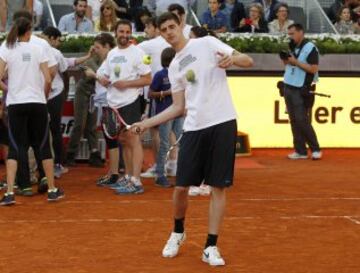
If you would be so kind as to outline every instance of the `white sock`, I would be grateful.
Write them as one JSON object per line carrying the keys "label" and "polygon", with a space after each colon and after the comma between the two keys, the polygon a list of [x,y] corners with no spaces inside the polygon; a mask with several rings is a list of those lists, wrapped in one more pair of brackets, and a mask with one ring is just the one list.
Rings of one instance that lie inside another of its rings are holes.
{"label": "white sock", "polygon": [[142,184],[140,180],[140,178],[137,178],[132,176],[130,179],[131,182],[136,186],[142,186]]}

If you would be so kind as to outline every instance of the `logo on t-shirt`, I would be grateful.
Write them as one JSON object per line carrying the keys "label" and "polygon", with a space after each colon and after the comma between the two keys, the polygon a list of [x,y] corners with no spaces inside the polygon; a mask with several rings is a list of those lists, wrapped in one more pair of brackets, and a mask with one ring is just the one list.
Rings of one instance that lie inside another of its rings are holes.
{"label": "logo on t-shirt", "polygon": [[127,63],[127,60],[125,56],[114,56],[116,57],[112,58],[110,62],[113,63],[119,64],[122,63]]}
{"label": "logo on t-shirt", "polygon": [[182,59],[179,63],[179,72],[183,70],[186,67],[197,60],[198,59],[190,54],[188,55]]}
{"label": "logo on t-shirt", "polygon": [[22,57],[23,62],[30,62],[31,60],[31,54],[29,53],[24,53],[23,52]]}

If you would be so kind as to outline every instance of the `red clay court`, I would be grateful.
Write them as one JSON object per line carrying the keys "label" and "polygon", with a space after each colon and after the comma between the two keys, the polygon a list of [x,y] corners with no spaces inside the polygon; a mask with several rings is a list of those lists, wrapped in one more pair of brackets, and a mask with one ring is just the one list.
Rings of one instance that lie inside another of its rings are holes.
{"label": "red clay court", "polygon": [[155,187],[152,180],[144,180],[146,194],[135,196],[116,196],[109,189],[99,188],[95,185],[96,178],[104,173],[104,169],[91,169],[84,165],[73,168],[58,183],[66,191],[66,199],[54,204],[48,204],[43,196],[28,198],[17,197],[17,206],[0,208],[0,272],[64,273],[167,272],[186,272],[307,273],[360,273],[360,185],[359,174],[360,150],[324,150],[324,160],[318,161],[305,160],[296,162],[285,159],[288,150],[278,149],[252,151],[254,156],[247,158],[237,158],[235,185],[228,193],[227,213],[219,239],[219,246],[227,265],[221,268],[212,268],[201,261],[201,254],[207,231],[207,197],[191,197],[189,212],[186,220],[187,240],[181,249],[178,257],[171,259],[161,258],[161,251],[170,233],[172,226],[172,190]]}

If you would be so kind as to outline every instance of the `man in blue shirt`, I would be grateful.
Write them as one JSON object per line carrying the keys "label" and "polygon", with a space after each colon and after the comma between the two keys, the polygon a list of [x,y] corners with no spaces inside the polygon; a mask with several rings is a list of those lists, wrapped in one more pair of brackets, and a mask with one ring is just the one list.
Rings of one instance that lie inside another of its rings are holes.
{"label": "man in blue shirt", "polygon": [[209,9],[203,13],[203,14],[201,22],[202,26],[209,30],[211,30],[217,33],[222,33],[227,31],[227,20],[228,22],[226,15],[220,11],[220,1],[218,0],[210,0],[208,1],[209,7]]}
{"label": "man in blue shirt", "polygon": [[67,32],[72,33],[76,32],[80,33],[87,32],[92,32],[93,30],[93,24],[91,20],[85,16],[85,14],[87,7],[87,0],[74,0],[74,13],[68,14],[61,17],[58,28],[61,32]]}

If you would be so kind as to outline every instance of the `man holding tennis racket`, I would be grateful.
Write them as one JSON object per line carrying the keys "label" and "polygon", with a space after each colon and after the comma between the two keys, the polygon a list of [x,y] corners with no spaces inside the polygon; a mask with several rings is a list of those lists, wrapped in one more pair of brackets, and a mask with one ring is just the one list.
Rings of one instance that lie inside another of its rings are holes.
{"label": "man holding tennis racket", "polygon": [[[115,27],[115,34],[118,46],[111,50],[108,54],[106,59],[102,65],[104,75],[98,79],[101,84],[108,87],[107,100],[110,107],[117,109],[120,122],[127,124],[132,124],[141,120],[142,115],[139,95],[141,90],[144,86],[150,85],[151,81],[151,67],[143,62],[145,54],[142,49],[131,44],[130,39],[132,32],[132,26],[130,21],[124,20],[119,20]],[[126,131],[121,133],[119,139],[123,143],[124,153],[123,151],[126,173],[129,178],[124,180],[124,183],[115,189],[117,194],[136,194],[144,192],[140,179],[140,174],[143,161],[143,152],[139,134],[138,136]]]}
{"label": "man holding tennis racket", "polygon": [[213,37],[209,37],[187,40],[182,33],[178,17],[171,13],[165,13],[158,18],[158,24],[161,34],[177,53],[169,68],[169,77],[172,88],[173,104],[161,113],[149,119],[133,124],[133,132],[142,131],[175,118],[187,111],[184,126],[184,133],[180,143],[176,184],[174,192],[174,229],[162,252],[163,257],[174,257],[178,254],[179,248],[185,239],[184,222],[188,201],[188,189],[190,185],[199,186],[203,180],[213,188],[210,201],[209,220],[209,231],[202,257],[203,261],[213,266],[224,265],[225,263],[216,246],[218,234],[225,210],[226,188],[232,185],[233,180],[236,137],[237,133],[236,114],[228,87],[225,69],[233,65],[244,67],[249,67],[253,65],[253,61],[249,56],[240,53]]}

